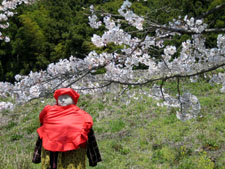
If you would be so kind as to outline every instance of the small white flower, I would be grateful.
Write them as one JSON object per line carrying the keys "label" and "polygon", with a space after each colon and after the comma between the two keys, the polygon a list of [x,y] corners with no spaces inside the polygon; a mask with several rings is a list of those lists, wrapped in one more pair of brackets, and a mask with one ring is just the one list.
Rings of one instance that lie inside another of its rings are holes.
{"label": "small white flower", "polygon": [[10,42],[10,38],[6,36],[4,40],[6,42]]}

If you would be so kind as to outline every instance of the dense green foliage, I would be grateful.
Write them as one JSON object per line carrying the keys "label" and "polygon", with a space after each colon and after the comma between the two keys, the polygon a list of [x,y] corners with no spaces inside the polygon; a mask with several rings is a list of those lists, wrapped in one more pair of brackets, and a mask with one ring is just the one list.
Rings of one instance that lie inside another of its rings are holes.
{"label": "dense green foliage", "polygon": [[6,30],[6,34],[8,34],[11,40],[11,43],[0,42],[1,49],[0,50],[0,58],[1,62],[0,67],[0,73],[1,75],[0,80],[7,80],[12,81],[16,73],[27,74],[31,71],[35,71],[46,68],[49,63],[55,62],[61,59],[70,57],[72,55],[83,58],[88,52],[87,44],[90,42],[90,38],[93,33],[93,29],[88,26],[88,19],[87,15],[90,4],[96,4],[102,2],[97,0],[93,1],[93,0],[86,1],[82,0],[67,0],[63,1],[59,0],[54,0],[42,1],[42,0],[30,5],[22,5],[17,8],[17,15],[10,19],[10,27]]}
{"label": "dense green foliage", "polygon": [[[31,71],[37,71],[46,68],[49,63],[56,62],[60,59],[68,58],[72,55],[81,58],[85,57],[91,50],[104,51],[110,52],[119,47],[112,44],[109,48],[104,48],[98,49],[92,45],[90,40],[93,33],[101,34],[103,32],[104,28],[97,31],[91,28],[88,24],[89,5],[94,4],[97,9],[104,10],[111,13],[118,14],[117,10],[123,2],[123,0],[45,0],[39,0],[32,4],[19,6],[16,10],[17,14],[9,20],[10,22],[10,27],[3,32],[9,36],[12,42],[6,43],[0,40],[0,81],[14,81],[14,76],[17,74],[27,74]],[[146,15],[147,20],[162,24],[166,24],[174,18],[187,15],[196,17],[200,16],[209,10],[220,4],[225,2],[225,0],[210,0],[206,1],[198,0],[166,0],[162,1],[158,0],[138,1],[132,0],[133,3],[132,8],[138,15]],[[223,9],[206,17],[205,21],[209,24],[211,28],[216,27],[221,28],[225,28],[225,14]],[[165,43],[176,45],[178,49],[182,41],[190,38],[190,35],[184,35],[180,37],[175,37],[171,42],[171,40]],[[216,34],[211,34],[209,35],[205,35],[207,39],[207,46],[212,47],[216,45]],[[149,51],[153,57],[157,57],[161,52],[153,50],[154,51]],[[135,30],[134,28],[128,27],[126,23],[122,24],[122,26],[127,31]],[[142,37],[143,33],[136,33],[132,35]]]}
{"label": "dense green foliage", "polygon": [[[129,100],[124,94],[122,98],[115,99],[116,95],[108,93],[104,95],[93,96],[87,95],[82,95],[78,102],[78,106],[91,114],[94,120],[94,128],[102,156],[103,160],[95,169],[129,169],[133,168],[144,169],[225,169],[225,122],[224,124],[225,116],[224,112],[225,102],[225,98],[224,94],[219,94],[220,85],[211,86],[205,81],[200,81],[196,83],[187,83],[187,81],[181,81],[183,87],[198,97],[202,107],[200,115],[198,118],[183,122],[177,119],[175,114],[176,110],[163,107],[158,107],[156,101],[152,99],[139,94],[139,89],[131,89],[131,92],[136,92],[139,99],[131,99],[129,106],[125,103]],[[51,98],[44,100],[45,104],[39,100],[35,100],[25,105],[19,106],[12,112],[1,112],[0,133],[0,169],[36,169],[40,168],[40,164],[32,164],[31,161],[37,135],[36,130],[39,126],[38,114],[46,104],[53,104],[56,102]],[[167,82],[167,87],[175,92],[170,94],[176,94],[176,84],[173,82]],[[146,93],[150,90],[147,88],[142,88]]]}

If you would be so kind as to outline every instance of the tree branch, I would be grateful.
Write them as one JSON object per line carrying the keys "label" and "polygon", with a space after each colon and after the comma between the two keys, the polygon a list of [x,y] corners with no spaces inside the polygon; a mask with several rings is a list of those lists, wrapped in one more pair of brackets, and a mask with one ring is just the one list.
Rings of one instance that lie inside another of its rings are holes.
{"label": "tree branch", "polygon": [[89,87],[85,88],[79,88],[73,90],[79,91],[86,90],[90,90],[101,89],[106,87],[112,84],[112,82],[109,82],[101,86],[97,87],[93,87],[87,88]]}
{"label": "tree branch", "polygon": [[70,86],[78,81],[86,76],[91,73],[92,70],[96,70],[102,68],[106,66],[106,64],[96,67],[93,67],[90,69],[84,74],[70,83],[65,87],[70,87]]}
{"label": "tree branch", "polygon": [[139,83],[131,82],[124,82],[112,80],[107,80],[108,82],[121,84],[124,85],[145,85],[149,83],[151,83],[156,81],[165,80],[177,78],[184,78],[191,77],[203,74],[209,72],[210,72],[217,69],[222,67],[225,66],[225,63],[221,63],[223,64],[217,65],[216,66],[206,69],[204,69],[198,72],[192,74],[182,75],[179,74],[170,76],[156,78],[147,80],[144,82],[137,82]]}
{"label": "tree branch", "polygon": [[211,14],[223,9],[224,7],[225,9],[225,3],[224,3],[220,5],[218,5],[214,8],[210,10],[205,13],[204,13],[201,15],[196,18],[198,19],[204,18]]}
{"label": "tree branch", "polygon": [[217,28],[205,29],[203,32],[199,33],[198,33],[194,31],[181,28],[172,28],[168,26],[150,23],[149,22],[149,27],[145,29],[151,30],[152,29],[156,30],[154,29],[160,29],[172,32],[175,32],[185,34],[197,34],[212,33],[220,33],[225,32],[225,28]]}

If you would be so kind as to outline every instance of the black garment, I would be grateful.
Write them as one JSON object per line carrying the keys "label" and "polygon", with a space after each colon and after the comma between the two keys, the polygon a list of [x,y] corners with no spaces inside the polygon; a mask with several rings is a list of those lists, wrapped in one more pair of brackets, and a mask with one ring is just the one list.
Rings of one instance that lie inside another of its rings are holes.
{"label": "black garment", "polygon": [[[87,156],[89,160],[89,166],[96,166],[98,162],[102,161],[99,149],[97,143],[94,133],[93,129],[91,129],[88,135],[87,148]],[[34,151],[33,156],[32,162],[35,163],[40,163],[41,161],[41,155],[42,141],[39,136],[38,139],[36,143]],[[57,152],[51,152],[50,155],[50,163],[51,167],[54,167],[56,163],[56,168],[50,168],[52,169],[56,169],[57,167]]]}
{"label": "black garment", "polygon": [[95,166],[98,164],[96,163],[102,161],[101,158],[100,152],[98,147],[96,139],[94,133],[93,129],[91,129],[88,135],[87,148],[87,154],[89,161],[89,165],[91,166]]}
{"label": "black garment", "polygon": [[57,162],[58,152],[51,152],[50,150],[50,169],[57,169]]}

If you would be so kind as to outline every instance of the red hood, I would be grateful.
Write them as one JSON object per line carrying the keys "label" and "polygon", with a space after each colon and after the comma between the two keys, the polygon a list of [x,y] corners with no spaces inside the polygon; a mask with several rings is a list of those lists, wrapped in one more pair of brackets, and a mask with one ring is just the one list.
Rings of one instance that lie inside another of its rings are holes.
{"label": "red hood", "polygon": [[80,95],[72,89],[70,88],[60,88],[62,89],[57,89],[54,94],[54,98],[56,99],[58,105],[58,97],[61,95],[65,95],[66,94],[72,97],[73,100],[76,105]]}

